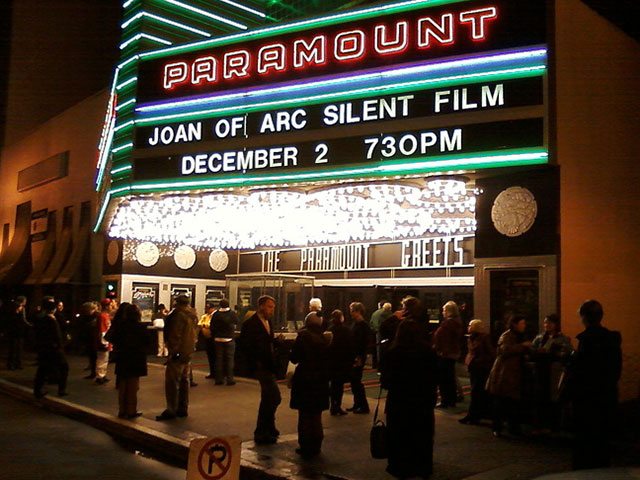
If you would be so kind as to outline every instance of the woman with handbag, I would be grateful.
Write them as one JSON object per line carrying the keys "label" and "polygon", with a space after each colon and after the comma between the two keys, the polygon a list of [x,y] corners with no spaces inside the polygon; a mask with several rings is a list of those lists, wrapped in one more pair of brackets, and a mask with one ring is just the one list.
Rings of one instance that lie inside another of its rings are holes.
{"label": "woman with handbag", "polygon": [[393,343],[383,359],[381,374],[381,386],[387,390],[386,411],[388,438],[388,461],[387,472],[398,478],[418,477],[427,478],[431,475],[433,467],[434,409],[436,402],[437,374],[437,359],[434,351],[425,339],[422,326],[417,321],[405,319],[399,325]]}

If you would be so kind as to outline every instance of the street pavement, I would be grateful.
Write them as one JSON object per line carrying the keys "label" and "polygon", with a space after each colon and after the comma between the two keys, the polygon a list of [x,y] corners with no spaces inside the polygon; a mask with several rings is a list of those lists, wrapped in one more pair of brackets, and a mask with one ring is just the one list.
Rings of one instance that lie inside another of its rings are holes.
{"label": "street pavement", "polygon": [[[251,379],[238,378],[235,386],[215,386],[213,381],[204,378],[208,371],[204,352],[197,352],[194,361],[194,377],[199,386],[190,388],[189,417],[160,422],[154,419],[164,408],[164,370],[161,359],[149,356],[149,375],[141,379],[138,408],[144,415],[132,421],[117,419],[117,393],[113,381],[101,386],[84,379],[86,359],[70,355],[69,396],[60,401],[68,408],[89,409],[100,413],[106,421],[122,426],[130,425],[145,432],[146,441],[136,437],[139,442],[149,442],[149,435],[164,439],[175,439],[177,451],[197,436],[239,435],[243,442],[243,464],[273,477],[288,478],[316,478],[378,480],[391,480],[391,476],[385,472],[386,461],[372,459],[369,453],[368,438],[373,415],[347,415],[343,417],[332,417],[326,412],[323,416],[325,436],[321,456],[312,460],[303,460],[295,452],[297,445],[297,412],[289,408],[289,391],[283,383],[280,387],[283,400],[277,412],[277,426],[282,433],[276,445],[255,445],[252,439],[260,396],[259,385]],[[551,438],[493,438],[488,422],[479,426],[466,426],[458,423],[468,404],[468,397],[457,409],[437,410],[434,455],[434,480],[526,479],[570,470],[570,440],[567,435]],[[30,389],[36,368],[28,359],[26,369],[17,371],[0,370],[0,378],[6,380],[0,389],[7,391],[7,385],[21,385]],[[639,443],[624,442],[616,445],[614,463],[618,466],[640,466]],[[372,413],[377,393],[377,375],[370,369],[365,376]],[[50,386],[50,402],[57,402],[55,386]],[[352,406],[352,396],[346,392],[343,407]],[[113,379],[113,365],[109,365],[109,376]],[[0,421],[9,414],[3,411],[0,415]],[[384,398],[381,402],[381,412],[384,406]]]}
{"label": "street pavement", "polygon": [[183,480],[185,475],[183,469],[137,454],[102,431],[11,398],[5,395],[0,395],[0,412],[2,412],[2,427],[0,431],[0,479],[21,480],[45,479],[50,480],[71,480],[93,478],[116,480],[142,479],[151,480]]}

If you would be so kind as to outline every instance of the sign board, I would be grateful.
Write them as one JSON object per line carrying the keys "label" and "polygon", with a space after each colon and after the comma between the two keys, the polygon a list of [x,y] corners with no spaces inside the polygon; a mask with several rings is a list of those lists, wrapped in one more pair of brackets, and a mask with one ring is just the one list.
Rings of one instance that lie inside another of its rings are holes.
{"label": "sign board", "polygon": [[142,59],[138,76],[138,104],[213,93],[233,89],[244,89],[267,83],[298,81],[314,77],[378,68],[424,60],[546,43],[545,3],[538,0],[472,0],[466,1],[446,1],[400,2],[394,5],[384,5],[268,28],[204,42],[198,45],[167,49],[171,54],[154,54]]}
{"label": "sign board", "polygon": [[544,142],[543,133],[543,122],[541,118],[466,125],[448,125],[436,128],[336,138],[321,141],[295,142],[252,147],[238,145],[227,149],[203,149],[193,153],[134,159],[133,176],[136,181],[172,178],[226,176],[237,174],[250,175],[264,175],[268,172],[329,170],[336,167],[354,166],[372,168],[386,165],[394,161],[412,161],[417,169],[423,163],[428,167],[429,157],[456,156],[489,151],[505,151],[513,149],[542,147]]}
{"label": "sign board", "polygon": [[36,211],[31,214],[31,241],[34,242],[40,241],[45,239],[48,229],[48,209],[42,209],[37,211]]}
{"label": "sign board", "polygon": [[346,244],[297,248],[290,248],[242,253],[240,259],[240,273],[260,272],[265,273],[308,273],[350,271],[399,270],[465,268],[473,267],[474,236],[460,236],[435,237],[371,243]]}
{"label": "sign board", "polygon": [[190,445],[186,480],[238,480],[240,471],[241,443],[240,437],[236,436],[227,436],[223,437],[201,438],[193,440]]}
{"label": "sign board", "polygon": [[416,0],[389,2],[251,30],[142,54],[137,79],[133,150],[126,173],[135,191],[229,187],[354,178],[366,178],[549,163],[545,132],[545,80],[547,60],[546,3],[538,0]]}
{"label": "sign board", "polygon": [[235,115],[212,116],[203,119],[186,122],[161,123],[153,126],[142,124],[136,128],[136,148],[148,150],[170,147],[177,151],[187,150],[191,145],[211,141],[230,141],[247,138],[267,137],[276,134],[294,134],[322,130],[323,136],[332,131],[355,125],[370,126],[374,132],[381,128],[373,125],[380,122],[409,119],[422,120],[452,113],[483,111],[543,104],[543,82],[541,76],[530,77],[473,83],[459,86],[425,89],[416,89],[392,95],[386,94],[368,96],[352,100],[320,103],[296,107],[256,111]]}
{"label": "sign board", "polygon": [[139,307],[142,313],[142,321],[147,322],[151,322],[153,319],[153,315],[156,309],[158,297],[158,284],[134,283],[132,286],[132,298],[131,302]]}

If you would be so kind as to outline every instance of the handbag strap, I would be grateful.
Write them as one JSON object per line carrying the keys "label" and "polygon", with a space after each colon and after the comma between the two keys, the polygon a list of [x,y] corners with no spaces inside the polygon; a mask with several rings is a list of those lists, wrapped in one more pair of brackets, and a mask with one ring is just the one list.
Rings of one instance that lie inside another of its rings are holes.
{"label": "handbag strap", "polygon": [[377,396],[377,401],[373,419],[373,425],[376,425],[378,416],[379,408],[379,404],[382,392],[382,385],[380,385],[378,397]]}

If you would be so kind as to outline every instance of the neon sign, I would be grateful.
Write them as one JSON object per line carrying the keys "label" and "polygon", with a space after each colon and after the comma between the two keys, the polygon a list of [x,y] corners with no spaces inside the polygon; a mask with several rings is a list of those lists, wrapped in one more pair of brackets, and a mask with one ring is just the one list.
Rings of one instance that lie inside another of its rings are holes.
{"label": "neon sign", "polygon": [[544,44],[546,40],[545,8],[536,0],[509,1],[505,0],[466,0],[448,2],[424,1],[404,11],[397,8],[383,9],[374,15],[364,17],[355,12],[351,15],[346,13],[337,21],[328,22],[322,18],[308,21],[305,28],[278,26],[265,28],[248,37],[240,34],[204,42],[187,48],[160,50],[142,59],[139,72],[138,106],[174,98],[194,97],[228,91],[241,91],[253,87],[341,74],[351,75],[358,71],[368,71],[398,65],[408,66],[441,58]]}
{"label": "neon sign", "polygon": [[285,71],[291,66],[300,70],[315,67],[360,60],[370,57],[381,57],[400,54],[409,48],[410,39],[414,48],[427,49],[435,45],[454,44],[457,38],[465,36],[475,41],[484,40],[488,34],[491,22],[498,18],[498,9],[492,5],[484,8],[442,14],[437,18],[426,16],[413,21],[398,20],[390,24],[381,24],[366,28],[346,28],[332,35],[318,34],[308,39],[294,37],[287,42],[268,43],[253,51],[245,49],[234,49],[223,54],[220,59],[210,55],[206,55],[190,60],[166,62],[163,69],[163,89],[171,90],[185,84],[190,85],[213,84],[223,80],[243,79]]}

